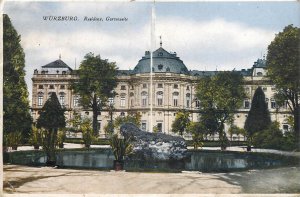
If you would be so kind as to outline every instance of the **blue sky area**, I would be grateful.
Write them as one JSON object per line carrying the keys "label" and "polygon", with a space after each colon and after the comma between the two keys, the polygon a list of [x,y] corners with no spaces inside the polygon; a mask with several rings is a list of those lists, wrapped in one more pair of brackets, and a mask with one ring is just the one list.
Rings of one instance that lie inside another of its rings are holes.
{"label": "blue sky area", "polygon": [[[75,58],[78,66],[87,52],[93,52],[110,61],[115,61],[120,69],[133,69],[146,50],[150,50],[151,34],[151,2],[116,2],[112,3],[98,2],[23,2],[5,2],[3,12],[9,15],[13,24],[22,38],[21,42],[26,55],[26,81],[31,94],[31,79],[34,69],[38,68],[59,58],[60,53],[63,61],[75,69]],[[268,46],[278,32],[282,31],[284,27],[290,24],[300,27],[300,4],[296,2],[187,2],[183,3],[175,2],[155,2],[156,21],[155,32],[156,46],[159,46],[159,36],[162,36],[163,46],[167,51],[176,51],[178,55],[190,70],[228,70],[246,68],[250,68],[256,60],[266,54]],[[44,21],[42,16],[77,16],[80,21]],[[108,22],[104,20],[108,17],[128,18],[127,22]],[[103,18],[103,22],[88,22],[83,20],[85,16]]]}

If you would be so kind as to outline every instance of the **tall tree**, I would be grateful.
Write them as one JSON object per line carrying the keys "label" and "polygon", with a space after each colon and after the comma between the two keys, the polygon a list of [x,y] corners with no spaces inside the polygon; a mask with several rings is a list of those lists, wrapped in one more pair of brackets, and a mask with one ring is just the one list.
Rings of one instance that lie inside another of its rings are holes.
{"label": "tall tree", "polygon": [[176,116],[174,122],[172,124],[172,132],[177,133],[179,133],[182,137],[183,133],[187,127],[189,125],[190,121],[189,117],[190,113],[186,111],[180,111],[176,113]]}
{"label": "tall tree", "polygon": [[240,108],[242,101],[245,97],[245,93],[243,87],[243,77],[237,72],[231,71],[226,71],[224,72],[220,72],[214,76],[202,78],[199,82],[196,88],[196,97],[201,101],[200,110],[200,119],[203,123],[207,130],[211,133],[217,132],[219,134],[220,144],[222,149],[225,149],[227,140],[226,134],[224,130],[224,124],[232,122],[235,113],[238,108]]}
{"label": "tall tree", "polygon": [[63,128],[67,125],[66,124],[64,113],[65,110],[62,108],[55,93],[52,93],[50,97],[46,102],[41,111],[41,113],[37,121],[37,127],[40,128],[44,128],[43,139],[43,149],[45,150],[47,158],[47,164],[50,165],[55,165],[56,162],[55,149],[56,142],[58,129]]}
{"label": "tall tree", "polygon": [[252,138],[255,133],[262,131],[266,129],[270,126],[271,122],[270,114],[268,108],[265,98],[265,95],[261,87],[258,87],[256,90],[252,99],[251,107],[246,120],[245,122],[245,126],[244,127],[248,135],[249,140]]}
{"label": "tall tree", "polygon": [[31,128],[32,119],[30,114],[29,107],[28,95],[27,86],[24,79],[25,75],[25,55],[22,47],[20,43],[21,37],[17,32],[13,26],[8,16],[5,13],[3,16],[3,117],[4,123],[3,128],[4,134],[12,132],[22,132],[23,137],[28,138]]}
{"label": "tall tree", "polygon": [[297,27],[293,27],[293,25],[288,25],[290,26],[285,27],[283,31],[278,33],[275,38],[268,47],[267,62],[267,73],[269,77],[276,86],[278,92],[275,97],[279,105],[283,103],[283,102],[287,101],[288,106],[294,117],[294,127],[295,135],[297,139],[300,147],[300,108],[299,104],[300,86],[300,55],[300,29]]}
{"label": "tall tree", "polygon": [[101,111],[106,104],[109,97],[113,97],[114,96],[112,92],[115,87],[117,86],[117,82],[116,78],[117,70],[116,64],[114,62],[110,62],[106,59],[104,60],[100,58],[100,55],[95,56],[92,52],[85,55],[84,59],[81,63],[78,72],[79,79],[71,83],[71,87],[75,93],[80,95],[80,99],[79,101],[81,105],[85,108],[92,108],[93,114],[93,121],[92,119],[94,133],[96,134],[98,130],[97,125],[97,120],[98,112]]}

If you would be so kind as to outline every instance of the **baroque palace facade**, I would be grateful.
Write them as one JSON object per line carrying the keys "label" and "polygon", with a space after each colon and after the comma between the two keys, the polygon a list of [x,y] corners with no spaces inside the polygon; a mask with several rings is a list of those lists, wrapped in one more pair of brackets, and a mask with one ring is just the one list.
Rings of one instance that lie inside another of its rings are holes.
{"label": "baroque palace facade", "polygon": [[[190,118],[193,122],[198,120],[198,113],[201,102],[195,96],[195,88],[199,79],[204,76],[211,76],[222,71],[206,71],[188,70],[182,60],[178,57],[176,53],[169,52],[161,47],[153,52],[152,83],[152,90],[151,92],[150,71],[150,52],[146,51],[144,56],[140,60],[133,70],[119,70],[117,78],[119,84],[115,89],[117,96],[113,99],[114,109],[112,114],[113,118],[126,115],[129,113],[139,112],[141,115],[141,122],[140,129],[150,132],[155,125],[159,131],[171,134],[171,126],[177,111],[184,109],[191,112]],[[72,92],[69,88],[69,81],[77,78],[76,71],[73,70],[60,59],[35,70],[32,79],[33,84],[32,97],[32,115],[35,122],[38,118],[39,112],[53,91],[56,93],[60,102],[67,110],[65,114],[67,119],[72,118],[74,111],[80,112],[82,116],[87,116],[92,117],[92,111],[83,111],[79,104],[79,97]],[[244,87],[248,97],[244,99],[243,107],[238,110],[235,115],[235,123],[238,127],[243,128],[249,110],[251,105],[251,100],[255,91],[259,85],[265,93],[272,121],[277,120],[280,124],[281,129],[285,131],[289,129],[286,118],[290,115],[286,106],[278,107],[275,102],[273,95],[275,92],[275,88],[266,76],[266,61],[263,59],[258,59],[250,69],[243,69],[239,71],[244,77],[245,83]],[[105,110],[98,114],[98,125],[100,137],[104,136],[104,127],[111,119],[109,111]],[[152,122],[150,111],[151,101],[152,99]],[[228,125],[224,128],[228,130]],[[236,135],[233,139],[237,139]]]}

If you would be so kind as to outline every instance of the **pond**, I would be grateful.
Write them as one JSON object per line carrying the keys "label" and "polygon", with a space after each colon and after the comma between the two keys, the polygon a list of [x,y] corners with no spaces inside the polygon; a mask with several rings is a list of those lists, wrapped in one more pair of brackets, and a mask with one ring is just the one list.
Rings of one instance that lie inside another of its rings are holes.
{"label": "pond", "polygon": [[[299,158],[295,157],[278,155],[267,153],[258,153],[219,151],[214,151],[202,150],[200,151],[189,151],[189,158],[183,161],[149,161],[126,159],[124,167],[126,171],[144,171],[167,172],[193,171],[210,172],[225,172],[247,170],[252,169],[273,168],[285,166],[299,166]],[[90,150],[62,150],[57,153],[57,165],[62,168],[72,168],[95,169],[108,170],[112,168],[114,158],[111,149],[92,149]],[[45,164],[46,159],[44,153],[41,151],[21,151],[17,152],[8,153],[5,157],[4,163],[40,166]]]}

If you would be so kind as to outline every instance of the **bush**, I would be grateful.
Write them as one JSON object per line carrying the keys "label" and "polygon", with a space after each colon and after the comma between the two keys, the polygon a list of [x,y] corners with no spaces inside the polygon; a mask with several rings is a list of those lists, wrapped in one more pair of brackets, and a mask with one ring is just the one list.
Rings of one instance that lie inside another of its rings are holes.
{"label": "bush", "polygon": [[34,126],[32,126],[32,128],[29,139],[29,143],[37,149],[38,149],[38,148],[41,144],[42,139],[41,138],[41,131],[37,128]]}
{"label": "bush", "polygon": [[257,133],[253,136],[253,143],[255,147],[260,148],[278,149],[283,150],[292,150],[297,148],[296,145],[296,139],[293,133],[291,132],[286,132],[284,135],[282,132],[279,128],[279,123],[277,122],[272,122],[272,124],[266,129],[261,132]]}
{"label": "bush", "polygon": [[20,132],[10,132],[12,133],[8,133],[5,138],[6,138],[6,144],[8,147],[12,147],[13,150],[17,150],[17,147],[21,144],[22,138],[22,133]]}

